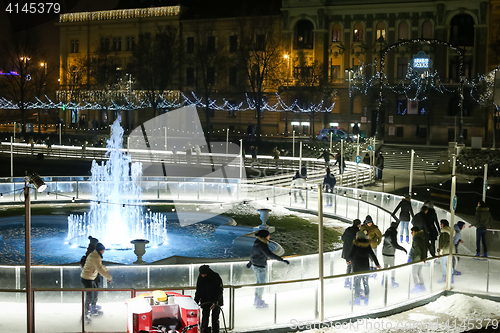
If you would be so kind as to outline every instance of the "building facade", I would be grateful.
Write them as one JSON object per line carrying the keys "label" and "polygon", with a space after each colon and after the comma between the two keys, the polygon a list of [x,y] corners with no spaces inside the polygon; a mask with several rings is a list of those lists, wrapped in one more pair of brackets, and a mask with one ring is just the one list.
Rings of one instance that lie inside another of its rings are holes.
{"label": "building facade", "polygon": [[[260,14],[276,24],[273,34],[279,35],[281,47],[274,56],[281,59],[279,77],[266,79],[262,91],[269,104],[277,103],[276,92],[288,106],[295,102],[296,107],[289,112],[263,111],[261,127],[263,135],[281,135],[294,131],[298,135],[314,136],[321,128],[338,127],[351,131],[359,129],[366,137],[378,132],[385,141],[443,143],[456,140],[460,124],[463,123],[463,138],[467,144],[472,137],[482,137],[487,143],[493,125],[488,106],[477,102],[466,83],[494,68],[490,46],[493,42],[494,10],[488,1],[461,0],[444,2],[432,1],[380,1],[282,0],[280,13],[270,12]],[[90,58],[103,45],[107,45],[117,64],[117,76],[124,77],[124,69],[141,32],[153,32],[160,26],[168,25],[177,28],[182,52],[178,71],[170,89],[188,94],[193,91],[219,101],[224,99],[236,104],[245,99],[244,93],[252,91],[249,76],[242,67],[237,52],[245,40],[237,28],[242,18],[237,15],[203,15],[203,11],[176,6],[61,15],[59,24],[61,33],[61,88],[70,91],[85,74],[75,71],[77,62]],[[200,112],[201,121],[212,131],[228,128],[237,132],[245,132],[248,124],[257,122],[255,111],[214,110],[208,113]],[[407,73],[412,60],[421,51],[433,64],[427,71],[412,76]],[[322,101],[325,106],[335,104],[326,112],[308,113],[299,111]],[[211,63],[202,64],[196,48],[213,48]],[[150,117],[144,111],[138,111],[128,116],[130,125],[139,123]],[[382,85],[378,77],[382,58],[384,62]],[[89,121],[97,116],[101,122],[108,115],[86,115]],[[265,32],[255,31],[256,40]],[[84,80],[91,90],[90,78]]]}

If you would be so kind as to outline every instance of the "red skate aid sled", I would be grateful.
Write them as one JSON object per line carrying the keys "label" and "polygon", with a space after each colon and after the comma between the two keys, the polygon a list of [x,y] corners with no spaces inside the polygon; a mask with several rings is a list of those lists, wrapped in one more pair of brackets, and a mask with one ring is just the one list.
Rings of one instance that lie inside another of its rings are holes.
{"label": "red skate aid sled", "polygon": [[156,290],[151,293],[145,293],[127,301],[127,333],[143,333],[158,332],[181,333],[199,333],[200,314],[198,306],[191,297],[173,292],[165,292],[160,290]]}

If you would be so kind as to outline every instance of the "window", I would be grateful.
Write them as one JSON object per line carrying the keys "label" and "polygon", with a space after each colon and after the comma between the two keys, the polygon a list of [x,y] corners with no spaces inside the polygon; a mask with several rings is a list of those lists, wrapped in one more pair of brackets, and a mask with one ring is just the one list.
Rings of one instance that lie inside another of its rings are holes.
{"label": "window", "polygon": [[194,37],[187,37],[186,44],[186,51],[189,55],[190,54],[194,53]]}
{"label": "window", "polygon": [[207,52],[211,53],[215,52],[216,46],[215,48],[216,41],[215,36],[209,36],[207,40]]}
{"label": "window", "polygon": [[332,29],[332,42],[339,42],[343,39],[341,37],[342,33],[342,30],[340,24],[335,24]]}
{"label": "window", "polygon": [[459,14],[454,16],[450,23],[450,43],[455,45],[462,46],[474,46],[474,20],[470,15],[466,14]]}
{"label": "window", "polygon": [[237,67],[230,67],[229,70],[229,85],[233,86],[237,85]]}
{"label": "window", "polygon": [[427,20],[428,21],[424,21],[422,25],[422,30],[421,34],[423,38],[429,38],[429,39],[433,38],[433,31],[432,24],[431,22]]}
{"label": "window", "polygon": [[214,85],[215,83],[215,67],[208,67],[207,70],[207,83],[210,85]]}
{"label": "window", "polygon": [[404,96],[399,96],[397,100],[397,115],[406,115],[407,113],[407,106],[408,102],[406,97]]}
{"label": "window", "polygon": [[399,31],[398,35],[400,40],[403,39],[408,39],[409,37],[409,30],[408,23],[405,21],[401,21],[399,25]]}
{"label": "window", "polygon": [[121,37],[114,37],[113,40],[112,50],[115,51],[121,51]]}
{"label": "window", "polygon": [[256,51],[265,51],[265,41],[266,39],[264,34],[260,34],[256,36]]}
{"label": "window", "polygon": [[386,27],[384,22],[379,22],[376,27],[376,39],[382,41],[386,39]]}
{"label": "window", "polygon": [[72,41],[71,39],[71,44],[70,53],[78,53],[79,51],[79,40],[77,39],[73,39]]}
{"label": "window", "polygon": [[408,58],[406,57],[398,57],[397,60],[397,78],[400,79],[405,79],[406,77],[407,72],[408,68]]}
{"label": "window", "polygon": [[353,32],[353,42],[362,42],[363,40],[363,27],[361,23],[356,23],[358,24],[355,24]]}
{"label": "window", "polygon": [[404,127],[397,127],[396,130],[396,136],[399,137],[404,137]]}
{"label": "window", "polygon": [[298,49],[313,49],[313,23],[308,20],[301,20],[297,22],[295,28],[295,32],[294,47]]}
{"label": "window", "polygon": [[186,69],[186,85],[189,86],[194,86],[195,82],[195,73],[194,68],[190,67]]}
{"label": "window", "polygon": [[104,38],[104,37],[100,39],[100,49],[101,51],[105,51],[109,50],[110,43],[109,38]]}
{"label": "window", "polygon": [[237,52],[237,35],[233,35],[229,37],[229,52],[233,53],[236,52]]}
{"label": "window", "polygon": [[127,37],[126,38],[126,51],[133,51],[135,48],[135,37],[131,36]]}
{"label": "window", "polygon": [[330,75],[331,79],[336,79],[341,78],[341,66],[339,65],[332,65],[330,69],[331,70]]}

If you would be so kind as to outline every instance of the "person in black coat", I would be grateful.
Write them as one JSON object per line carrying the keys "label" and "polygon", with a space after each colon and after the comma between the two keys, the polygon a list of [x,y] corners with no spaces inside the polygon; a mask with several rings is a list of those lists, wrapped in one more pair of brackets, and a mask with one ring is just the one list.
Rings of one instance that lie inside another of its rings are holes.
{"label": "person in black coat", "polygon": [[345,159],[342,162],[342,156],[339,152],[336,156],[335,154],[335,159],[336,161],[334,165],[338,165],[339,170],[339,174],[343,174],[344,171],[346,166]]}
{"label": "person in black coat", "polygon": [[412,226],[415,227],[419,228],[420,231],[423,231],[426,244],[426,249],[428,248],[429,238],[429,234],[427,222],[427,217],[428,207],[424,205],[420,208],[420,212],[416,214],[411,222]]}
{"label": "person in black coat", "polygon": [[[405,249],[397,243],[397,229],[398,225],[397,222],[392,222],[390,227],[385,231],[382,251],[383,258],[384,268],[394,267],[395,263],[395,251],[398,250],[405,251],[403,252],[407,253],[406,249]],[[391,288],[396,288],[400,285],[395,281],[395,270],[392,270],[391,277]],[[381,284],[384,285],[384,277]]]}
{"label": "person in black coat", "polygon": [[329,194],[330,195],[326,195],[327,206],[332,206],[333,202],[333,194],[334,188],[336,184],[336,180],[335,175],[331,173],[329,168],[326,169],[326,174],[323,181],[322,187],[324,192]]}
{"label": "person in black coat", "polygon": [[434,208],[433,203],[429,201],[424,201],[424,205],[428,207],[426,215],[427,221],[426,219],[427,224],[428,236],[429,241],[428,248],[431,256],[434,257],[436,256],[436,248],[435,243],[441,231],[440,224],[437,217],[437,214]]}
{"label": "person in black coat", "polygon": [[209,333],[208,324],[211,311],[212,333],[219,333],[219,320],[220,308],[223,304],[223,284],[219,274],[215,272],[207,265],[202,265],[199,269],[199,274],[197,282],[195,296],[194,298],[195,302],[199,304],[202,309],[201,333]]}
{"label": "person in black coat", "polygon": [[329,165],[330,161],[330,156],[334,157],[334,155],[330,153],[329,149],[324,149],[317,159],[324,158],[325,162],[325,165]]}
{"label": "person in black coat", "polygon": [[[349,262],[348,257],[353,247],[353,243],[356,238],[356,234],[359,230],[359,226],[361,225],[361,221],[359,219],[355,219],[352,225],[345,230],[341,238],[343,242],[343,247],[341,257],[346,260],[347,265],[346,274],[349,274],[353,272],[352,268],[352,264]],[[351,280],[348,276],[345,280],[345,284],[344,287],[351,288]]]}
{"label": "person in black coat", "polygon": [[[356,238],[353,242],[353,247],[348,257],[349,262],[352,266],[353,272],[362,272],[371,270],[369,263],[370,257],[375,263],[377,268],[380,269],[380,265],[375,254],[370,245],[367,235],[362,231],[358,231],[356,234]],[[367,306],[368,302],[369,292],[368,278],[368,274],[357,276],[354,279],[354,304],[359,306],[361,299],[360,281],[363,280],[364,292],[364,301]]]}
{"label": "person in black coat", "polygon": [[[289,264],[289,261],[282,258],[272,252],[269,248],[270,234],[268,230],[262,229],[255,233],[256,239],[253,245],[252,252],[249,263],[247,264],[247,268],[253,267],[256,278],[256,284],[266,283],[266,273],[267,259],[270,258]],[[256,287],[254,305],[258,308],[267,308],[268,304],[262,299],[264,289],[261,287]]]}
{"label": "person in black coat", "polygon": [[[409,224],[410,220],[414,217],[414,215],[411,203],[411,199],[410,195],[406,194],[405,193],[404,197],[393,211],[392,215],[394,219],[399,220],[400,226],[400,230],[399,232],[400,238],[400,242],[403,242],[403,233],[406,232],[406,242],[409,243]],[[399,219],[395,215],[398,210],[402,210],[400,212]],[[411,214],[411,218],[410,217]]]}

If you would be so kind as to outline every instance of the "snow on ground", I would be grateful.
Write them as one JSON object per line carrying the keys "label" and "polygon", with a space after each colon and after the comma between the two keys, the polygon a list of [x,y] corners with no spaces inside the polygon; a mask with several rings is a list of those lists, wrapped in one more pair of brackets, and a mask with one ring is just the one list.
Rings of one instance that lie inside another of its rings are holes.
{"label": "snow on ground", "polygon": [[422,306],[394,315],[382,318],[368,319],[360,319],[351,323],[346,322],[342,327],[340,323],[335,325],[325,320],[322,324],[310,327],[315,329],[306,330],[304,333],[362,332],[420,333],[427,332],[463,332],[481,328],[498,329],[500,320],[500,303],[480,298],[475,296],[473,297],[461,294],[455,294],[448,296],[441,296],[437,300],[426,305]]}

